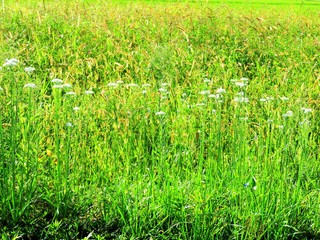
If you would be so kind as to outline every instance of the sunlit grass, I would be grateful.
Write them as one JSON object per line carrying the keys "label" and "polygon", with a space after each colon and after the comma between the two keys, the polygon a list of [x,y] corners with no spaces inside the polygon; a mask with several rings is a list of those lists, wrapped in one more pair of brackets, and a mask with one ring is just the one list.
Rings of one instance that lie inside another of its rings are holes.
{"label": "sunlit grass", "polygon": [[91,4],[79,2],[61,4],[47,1],[45,6],[11,4],[2,16],[0,90],[0,232],[4,239],[20,236],[27,238],[61,238],[68,239],[89,237],[107,239],[298,239],[319,238],[319,130],[319,20],[316,9],[298,7],[288,11],[272,8],[249,10],[238,10],[230,5],[199,4],[194,8],[182,3],[159,4],[153,3],[120,4],[102,3]]}

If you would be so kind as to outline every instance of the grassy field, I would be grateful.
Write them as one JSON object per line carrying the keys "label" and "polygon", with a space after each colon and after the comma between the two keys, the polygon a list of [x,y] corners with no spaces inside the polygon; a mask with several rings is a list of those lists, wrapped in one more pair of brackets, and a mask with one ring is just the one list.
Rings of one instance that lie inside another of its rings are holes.
{"label": "grassy field", "polygon": [[0,236],[6,239],[320,239],[320,166],[319,162],[320,126],[319,110],[320,102],[320,7],[317,1],[282,1],[283,5],[276,1],[208,1],[185,3],[148,1],[144,2],[62,1],[4,1],[0,21],[0,64]]}

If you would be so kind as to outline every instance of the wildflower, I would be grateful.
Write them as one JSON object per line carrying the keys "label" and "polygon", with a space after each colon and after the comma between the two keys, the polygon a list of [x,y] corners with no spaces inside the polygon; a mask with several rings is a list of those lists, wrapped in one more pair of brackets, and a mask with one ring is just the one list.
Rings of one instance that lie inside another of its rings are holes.
{"label": "wildflower", "polygon": [[33,67],[27,67],[23,69],[26,71],[24,72],[28,72],[26,73],[30,74],[34,71],[37,70]]}
{"label": "wildflower", "polygon": [[86,89],[85,94],[90,95],[94,94],[95,93],[91,90],[87,90]]}
{"label": "wildflower", "polygon": [[122,84],[125,83],[121,80],[117,80],[116,83],[118,84]]}
{"label": "wildflower", "polygon": [[241,88],[247,86],[247,84],[243,82],[237,81],[239,82],[235,82],[235,85]]}
{"label": "wildflower", "polygon": [[72,91],[64,93],[67,95],[76,95],[76,93]]}
{"label": "wildflower", "polygon": [[279,98],[283,101],[288,101],[290,99],[287,97],[281,97]]}
{"label": "wildflower", "polygon": [[266,98],[262,98],[261,97],[260,102],[266,102],[268,100]]}
{"label": "wildflower", "polygon": [[63,82],[63,80],[56,78],[55,78],[51,80],[52,83],[57,84],[62,84]]}
{"label": "wildflower", "polygon": [[74,107],[73,110],[75,111],[79,111],[80,109],[80,107]]}
{"label": "wildflower", "polygon": [[205,78],[203,82],[206,83],[210,83],[212,81],[210,80],[211,79]]}
{"label": "wildflower", "polygon": [[73,127],[73,124],[71,122],[67,122],[69,123],[66,123],[66,127]]}
{"label": "wildflower", "polygon": [[163,88],[159,88],[159,92],[166,93],[168,92],[167,89]]}
{"label": "wildflower", "polygon": [[248,103],[249,101],[249,99],[245,97],[235,97],[234,100],[235,102],[244,103]]}
{"label": "wildflower", "polygon": [[202,95],[206,95],[210,94],[210,91],[208,90],[203,90],[205,91],[201,91],[200,94]]}
{"label": "wildflower", "polygon": [[211,98],[220,99],[221,96],[222,98],[222,95],[221,95],[217,93],[218,94],[211,94],[207,97]]}
{"label": "wildflower", "polygon": [[195,105],[198,107],[206,106],[206,104],[204,103],[199,103]]}
{"label": "wildflower", "polygon": [[243,77],[239,79],[241,80],[240,81],[246,82],[250,79]]}
{"label": "wildflower", "polygon": [[139,85],[135,83],[131,83],[126,85],[128,86],[126,87],[139,87]]}
{"label": "wildflower", "polygon": [[158,111],[160,112],[156,112],[155,115],[165,115],[166,113],[162,111]]}
{"label": "wildflower", "polygon": [[72,86],[72,85],[68,83],[64,83],[62,86],[64,87],[62,88],[71,88]]}
{"label": "wildflower", "polygon": [[161,87],[166,87],[171,85],[168,83],[163,83],[162,82]]}
{"label": "wildflower", "polygon": [[152,85],[150,84],[143,84],[142,87],[147,88],[145,87],[150,87]]}
{"label": "wildflower", "polygon": [[235,95],[240,96],[244,96],[244,92],[239,92]]}
{"label": "wildflower", "polygon": [[20,61],[15,58],[11,58],[13,59],[6,59],[4,65],[3,63],[3,67],[11,67],[16,66],[19,62]]}
{"label": "wildflower", "polygon": [[268,101],[271,101],[275,99],[272,97],[266,97],[267,102]]}
{"label": "wildflower", "polygon": [[142,94],[146,94],[147,92],[148,91],[144,90],[143,89]]}
{"label": "wildflower", "polygon": [[118,84],[116,83],[110,82],[112,83],[108,83],[107,86],[110,87],[114,87],[114,88],[118,86]]}
{"label": "wildflower", "polygon": [[306,114],[307,113],[311,113],[312,111],[312,109],[310,108],[301,108],[302,111]]}
{"label": "wildflower", "polygon": [[293,112],[289,110],[290,111],[287,111],[284,115],[283,113],[283,117],[292,117],[293,116]]}
{"label": "wildflower", "polygon": [[4,88],[0,87],[0,91],[3,91],[3,89]]}
{"label": "wildflower", "polygon": [[29,83],[25,84],[24,88],[36,88],[36,85],[33,83]]}
{"label": "wildflower", "polygon": [[216,90],[216,93],[221,94],[222,93],[226,93],[226,90],[222,88],[220,88]]}

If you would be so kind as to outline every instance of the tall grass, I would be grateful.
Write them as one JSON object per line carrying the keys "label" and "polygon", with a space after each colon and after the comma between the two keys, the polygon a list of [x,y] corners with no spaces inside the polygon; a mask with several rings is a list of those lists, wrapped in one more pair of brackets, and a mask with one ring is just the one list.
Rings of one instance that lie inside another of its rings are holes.
{"label": "tall grass", "polygon": [[0,210],[0,231],[3,239],[18,237],[29,238],[53,238],[76,239],[88,237],[102,239],[304,239],[319,237],[319,152],[319,39],[317,9],[293,8],[286,13],[276,8],[262,10],[239,11],[225,5],[197,5],[136,3],[132,4],[87,4],[79,2],[59,4],[47,1],[45,9],[27,8],[33,5],[14,5],[2,15],[1,49],[3,66],[0,72],[0,157]]}

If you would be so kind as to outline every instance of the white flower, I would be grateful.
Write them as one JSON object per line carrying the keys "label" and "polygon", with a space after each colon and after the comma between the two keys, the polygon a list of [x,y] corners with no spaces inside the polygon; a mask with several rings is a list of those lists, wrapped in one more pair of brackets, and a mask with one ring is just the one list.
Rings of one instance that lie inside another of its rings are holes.
{"label": "white flower", "polygon": [[312,109],[310,108],[301,108],[302,111],[306,114],[307,113],[311,113],[312,111]]}
{"label": "white flower", "polygon": [[29,83],[25,84],[24,88],[36,88],[36,85],[33,83]]}
{"label": "white flower", "polygon": [[67,123],[66,124],[67,127],[72,127],[74,125],[70,122],[69,122]]}
{"label": "white flower", "polygon": [[143,84],[142,87],[147,88],[145,87],[150,87],[152,85],[150,84]]}
{"label": "white flower", "polygon": [[206,83],[210,83],[212,81],[210,80],[211,79],[205,78],[203,82]]}
{"label": "white flower", "polygon": [[268,101],[271,101],[275,99],[272,97],[266,97],[267,102]]}
{"label": "white flower", "polygon": [[243,77],[239,79],[241,80],[239,81],[243,81],[246,82],[250,79]]}
{"label": "white flower", "polygon": [[281,97],[279,98],[283,101],[288,101],[289,99],[290,98],[283,96],[285,97]]}
{"label": "white flower", "polygon": [[126,87],[139,87],[139,85],[135,83],[131,83],[126,85],[128,86]]}
{"label": "white flower", "polygon": [[51,80],[52,83],[57,84],[62,84],[63,82],[64,81],[58,78],[55,78]]}
{"label": "white flower", "polygon": [[221,94],[222,93],[226,93],[226,90],[222,88],[220,88],[216,90],[216,93]]}
{"label": "white flower", "polygon": [[116,83],[118,84],[122,84],[125,83],[121,80],[117,80]]}
{"label": "white flower", "polygon": [[166,113],[162,111],[158,111],[160,112],[156,112],[155,115],[165,115]]}
{"label": "white flower", "polygon": [[80,109],[80,107],[74,107],[73,110],[75,111],[79,111]]}
{"label": "white flower", "polygon": [[25,72],[29,73],[29,74],[36,70],[34,67],[27,67],[23,69],[25,70]]}
{"label": "white flower", "polygon": [[159,88],[159,92],[163,93],[165,93],[163,94],[168,93],[167,89],[163,88]]}
{"label": "white flower", "polygon": [[72,86],[72,85],[68,83],[64,83],[62,86],[64,87],[62,88],[71,88]]}
{"label": "white flower", "polygon": [[110,82],[112,83],[108,83],[107,86],[110,87],[114,87],[114,88],[118,86],[118,84],[116,83]]}
{"label": "white flower", "polygon": [[13,59],[6,59],[4,65],[3,63],[3,67],[11,67],[16,66],[19,62],[20,61],[15,58],[11,58]]}
{"label": "white flower", "polygon": [[206,106],[206,104],[204,103],[199,103],[195,105],[198,107]]}
{"label": "white flower", "polygon": [[64,93],[67,95],[76,95],[76,93],[72,91]]}
{"label": "white flower", "polygon": [[209,90],[203,90],[205,91],[201,91],[199,94],[203,95],[207,95],[211,93],[210,92]]}
{"label": "white flower", "polygon": [[268,100],[266,98],[262,98],[261,97],[260,102],[266,102]]}
{"label": "white flower", "polygon": [[249,101],[249,99],[245,97],[235,97],[234,100],[235,102],[244,103],[248,103]]}
{"label": "white flower", "polygon": [[235,95],[240,96],[244,96],[244,92],[239,92]]}
{"label": "white flower", "polygon": [[0,91],[3,91],[3,89],[4,88],[0,87]]}
{"label": "white flower", "polygon": [[248,85],[244,82],[238,81],[239,82],[235,82],[235,85],[241,88],[246,86]]}
{"label": "white flower", "polygon": [[146,94],[147,92],[148,91],[144,90],[143,89],[142,94]]}
{"label": "white flower", "polygon": [[87,90],[86,89],[85,94],[90,95],[95,93],[91,90]]}
{"label": "white flower", "polygon": [[168,83],[163,83],[162,82],[161,87],[166,87],[171,85]]}
{"label": "white flower", "polygon": [[207,97],[212,98],[218,99],[223,96],[219,94],[211,94]]}
{"label": "white flower", "polygon": [[291,110],[287,111],[284,115],[283,113],[283,117],[292,117],[293,115],[293,111],[289,111]]}

